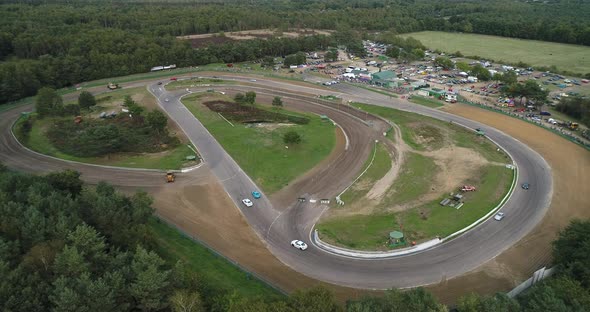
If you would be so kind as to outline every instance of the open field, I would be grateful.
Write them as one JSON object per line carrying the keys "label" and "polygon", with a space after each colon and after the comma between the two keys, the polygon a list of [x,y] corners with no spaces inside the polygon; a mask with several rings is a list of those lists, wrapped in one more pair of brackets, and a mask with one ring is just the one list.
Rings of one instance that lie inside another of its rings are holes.
{"label": "open field", "polygon": [[414,103],[417,104],[433,108],[440,107],[444,105],[444,102],[439,100],[427,98],[420,96],[413,95],[409,100],[409,101]]}
{"label": "open field", "polygon": [[[438,204],[444,196],[425,204],[403,211],[391,213],[384,212],[367,215],[356,215],[336,218],[320,223],[317,227],[324,240],[331,243],[357,249],[372,250],[387,249],[387,241],[388,233],[394,230],[399,230],[403,231],[408,242],[413,241],[424,241],[438,236],[445,237],[471,224],[496,206],[509,189],[512,182],[512,170],[497,165],[485,167],[482,171],[478,190],[465,195],[465,204],[459,209],[447,206],[443,207]],[[410,181],[411,176],[402,174],[411,184],[404,182],[404,189],[411,194],[397,193],[403,196],[400,201],[408,201],[418,195],[422,194],[413,181]]]}
{"label": "open field", "polygon": [[241,296],[248,297],[261,297],[267,300],[279,299],[284,296],[282,294],[257,279],[250,276],[225,259],[215,254],[205,247],[195,242],[183,235],[175,229],[154,218],[148,225],[153,232],[157,243],[157,249],[162,256],[171,263],[175,263],[180,260],[189,267],[191,271],[196,273],[202,285],[207,288],[200,290],[202,296],[212,297],[228,293],[236,293]]}
{"label": "open field", "polygon": [[[187,141],[183,134],[173,122],[169,121],[168,128],[172,133],[181,137],[181,145],[168,150],[156,153],[119,153],[96,157],[80,157],[68,154],[61,151],[52,144],[47,137],[46,132],[54,122],[62,120],[71,121],[73,117],[69,117],[47,117],[43,119],[36,119],[27,138],[16,130],[23,119],[19,120],[15,129],[15,133],[23,145],[39,153],[67,160],[93,164],[121,167],[155,169],[167,170],[172,169],[179,169],[184,166],[196,165],[197,161],[187,161],[184,157],[195,154],[187,145]],[[86,119],[91,117],[95,118],[103,111],[107,112],[115,110],[119,111],[119,107],[125,96],[130,95],[139,105],[144,107],[148,111],[157,107],[155,100],[144,88],[129,89],[114,91],[104,95],[97,96],[97,104],[93,111],[81,115]],[[74,103],[76,102],[67,102],[64,104]]]}
{"label": "open field", "polygon": [[[453,124],[449,124],[442,121],[419,115],[389,108],[359,103],[353,103],[353,106],[388,119],[399,126],[402,132],[401,135],[406,144],[418,151],[423,151],[427,149],[426,142],[430,148],[437,148],[443,135],[436,129],[442,127],[449,129],[450,137],[456,146],[473,149],[480,153],[487,161],[506,163],[510,162],[509,158],[502,150],[498,151],[496,145],[492,143],[488,140],[478,136],[475,132]],[[426,126],[421,125],[426,124]]]}
{"label": "open field", "polygon": [[[303,116],[310,119],[309,124],[301,125],[287,123],[283,124],[267,123],[253,123],[245,124],[237,122],[232,126],[216,113],[201,103],[216,101],[233,101],[229,97],[214,93],[204,93],[190,96],[183,98],[183,102],[192,113],[211,132],[224,148],[262,189],[269,194],[278,191],[298,176],[309,170],[329,155],[335,145],[335,128],[332,123],[321,120],[319,116],[308,114],[298,114],[284,110],[280,112],[295,116]],[[285,148],[283,140],[283,134],[291,130],[301,134],[302,143]]]}
{"label": "open field", "polygon": [[[373,189],[377,179],[360,179],[351,189],[350,198],[343,197],[345,205],[333,207],[317,226],[319,232],[327,242],[351,248],[371,250],[381,250],[390,248],[387,244],[388,232],[402,229],[408,241],[423,241],[439,236],[446,236],[474,222],[497,205],[510,187],[513,179],[513,171],[503,165],[509,161],[505,153],[497,151],[495,145],[471,131],[455,125],[442,122],[418,115],[387,108],[354,103],[362,109],[389,119],[395,122],[393,137],[397,162],[402,161],[394,169],[393,178],[382,192],[375,196],[366,195],[368,189]],[[462,185],[475,185],[478,191],[463,193],[464,205],[459,209],[449,206],[440,206],[439,202],[451,193],[456,193]],[[382,172],[379,178],[392,172]]]}
{"label": "open field", "polygon": [[467,56],[479,56],[485,58],[512,63],[522,62],[534,66],[555,66],[560,70],[583,74],[590,73],[590,47],[530,40],[517,39],[483,35],[426,31],[402,35],[406,37],[411,36],[420,41],[427,47],[432,50],[436,49],[450,53],[458,51]]}
{"label": "open field", "polygon": [[178,39],[189,40],[193,48],[199,48],[214,45],[222,44],[240,40],[265,39],[273,37],[279,37],[296,38],[300,36],[306,36],[319,34],[324,35],[330,35],[332,31],[328,30],[302,29],[294,29],[287,31],[281,31],[269,29],[257,29],[253,30],[237,31],[232,32],[216,33],[203,34],[180,36],[177,37]]}

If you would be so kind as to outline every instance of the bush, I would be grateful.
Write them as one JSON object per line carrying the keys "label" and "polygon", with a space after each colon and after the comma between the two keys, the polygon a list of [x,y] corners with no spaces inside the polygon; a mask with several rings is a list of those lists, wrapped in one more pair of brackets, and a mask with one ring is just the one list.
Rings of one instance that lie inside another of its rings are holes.
{"label": "bush", "polygon": [[297,132],[293,131],[289,131],[283,136],[283,140],[285,144],[298,144],[302,141],[301,137]]}

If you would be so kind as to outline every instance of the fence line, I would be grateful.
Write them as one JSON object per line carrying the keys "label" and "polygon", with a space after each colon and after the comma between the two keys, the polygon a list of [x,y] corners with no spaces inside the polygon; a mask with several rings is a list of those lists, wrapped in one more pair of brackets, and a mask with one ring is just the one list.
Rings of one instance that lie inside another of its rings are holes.
{"label": "fence line", "polygon": [[532,277],[528,279],[513,289],[506,294],[511,298],[515,297],[535,284],[546,278],[552,276],[555,270],[555,267],[547,269],[543,266],[542,268],[534,272]]}

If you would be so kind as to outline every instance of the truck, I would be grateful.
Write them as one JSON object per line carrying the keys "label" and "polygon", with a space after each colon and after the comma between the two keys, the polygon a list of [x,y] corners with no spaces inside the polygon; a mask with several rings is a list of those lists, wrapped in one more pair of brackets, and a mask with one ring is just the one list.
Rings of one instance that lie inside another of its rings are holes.
{"label": "truck", "polygon": [[457,102],[457,98],[456,94],[451,93],[447,93],[445,96],[445,102],[451,103],[455,103]]}

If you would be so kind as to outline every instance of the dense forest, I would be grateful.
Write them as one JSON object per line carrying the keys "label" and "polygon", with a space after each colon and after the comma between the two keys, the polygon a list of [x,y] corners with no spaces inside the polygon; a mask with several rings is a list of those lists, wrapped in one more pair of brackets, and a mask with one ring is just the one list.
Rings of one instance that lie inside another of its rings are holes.
{"label": "dense forest", "polygon": [[[13,172],[0,165],[0,285],[0,311],[229,311],[284,312],[307,311],[345,311],[350,312],[373,311],[406,311],[423,312],[449,311],[447,307],[439,303],[433,295],[421,288],[405,291],[389,290],[382,296],[350,300],[343,306],[337,303],[331,291],[320,287],[296,292],[282,299],[240,297],[234,293],[215,293],[185,263],[168,261],[154,250],[162,252],[148,224],[154,210],[151,206],[152,198],[142,191],[127,197],[104,182],[94,186],[84,186],[77,171],[66,171],[37,176]],[[457,312],[495,311],[587,311],[590,307],[590,221],[575,221],[562,231],[554,244],[554,256],[558,271],[557,275],[536,285],[515,300],[501,294],[490,296],[467,295],[459,300],[455,308]]]}
{"label": "dense forest", "polygon": [[[457,31],[590,45],[590,3],[583,1],[553,1],[545,3],[531,3],[503,0],[488,1],[396,0],[370,1],[348,0],[309,0],[287,1],[256,0],[252,1],[127,1],[123,2],[101,1],[69,1],[63,4],[32,0],[24,3],[20,1],[3,1],[0,10],[0,104],[35,94],[41,86],[59,88],[90,80],[149,71],[151,67],[166,64],[176,64],[180,67],[220,62],[235,62],[260,59],[264,56],[280,56],[338,45],[358,47],[361,36],[370,32],[386,31],[401,33],[425,30]],[[174,38],[182,35],[266,28],[288,29],[293,27],[337,30],[341,35],[339,39],[316,36],[294,39],[257,40],[226,44],[213,48],[193,49],[189,43]]]}

